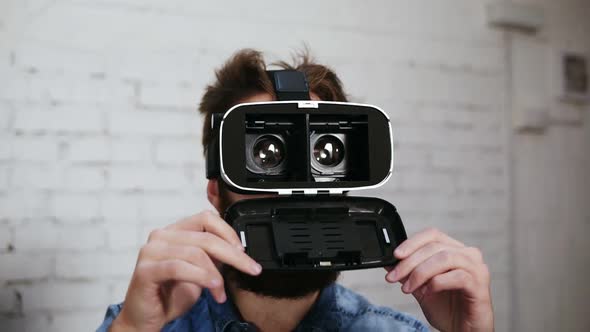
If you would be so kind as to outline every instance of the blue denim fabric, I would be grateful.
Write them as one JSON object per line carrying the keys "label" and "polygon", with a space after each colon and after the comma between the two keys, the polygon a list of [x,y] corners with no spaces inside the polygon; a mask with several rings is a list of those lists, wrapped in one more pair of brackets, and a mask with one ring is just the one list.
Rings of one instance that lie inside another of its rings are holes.
{"label": "blue denim fabric", "polygon": [[[403,313],[397,312],[389,308],[373,306],[363,297],[337,284],[334,284],[323,289],[318,299],[310,311],[299,324],[295,331],[312,331],[316,332],[327,331],[428,331],[427,327],[419,321]],[[242,322],[239,314],[230,299],[222,304],[217,303],[208,291],[204,290],[201,296],[194,306],[182,316],[167,324],[162,330],[166,332],[197,332],[222,331],[226,332],[241,331],[256,331],[253,327],[246,323]],[[106,332],[122,308],[122,304],[109,306],[103,324],[98,328],[96,332]]]}

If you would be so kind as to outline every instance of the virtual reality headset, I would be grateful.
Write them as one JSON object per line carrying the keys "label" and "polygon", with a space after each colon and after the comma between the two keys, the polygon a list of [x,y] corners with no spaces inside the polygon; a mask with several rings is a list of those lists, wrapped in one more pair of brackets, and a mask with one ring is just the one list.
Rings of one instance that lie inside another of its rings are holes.
{"label": "virtual reality headset", "polygon": [[276,194],[281,197],[242,200],[229,207],[223,217],[235,229],[248,253],[266,269],[279,270],[342,270],[394,265],[393,249],[407,237],[402,222],[394,206],[382,199],[344,196],[345,192],[379,187],[390,178],[393,168],[393,146],[390,121],[386,113],[376,106],[352,103],[310,100],[304,73],[293,71],[268,71],[269,76],[273,82],[278,101],[238,104],[222,114],[214,114],[211,119],[212,136],[207,151],[207,178],[223,181],[231,191],[247,194]]}
{"label": "virtual reality headset", "polygon": [[212,178],[219,177],[234,190],[253,193],[268,192],[284,195],[325,193],[340,194],[346,191],[378,187],[391,176],[393,161],[393,155],[390,124],[387,115],[375,106],[349,103],[314,101],[278,101],[271,102],[239,104],[231,108],[221,117],[214,117],[212,126],[218,134],[208,150],[207,177]]}

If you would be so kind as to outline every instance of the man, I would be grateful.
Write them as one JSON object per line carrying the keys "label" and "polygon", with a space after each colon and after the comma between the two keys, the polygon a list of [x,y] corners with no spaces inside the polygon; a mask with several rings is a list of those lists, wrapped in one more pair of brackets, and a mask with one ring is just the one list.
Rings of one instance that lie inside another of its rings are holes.
{"label": "man", "polygon": [[[123,304],[111,306],[99,331],[309,331],[357,330],[426,331],[425,325],[411,317],[388,308],[373,306],[364,298],[334,283],[338,276],[338,272],[278,272],[262,271],[262,267],[246,254],[236,233],[219,215],[234,201],[262,196],[233,193],[221,180],[208,180],[207,197],[218,213],[206,211],[151,232],[147,244],[141,248],[135,269]],[[414,295],[430,324],[441,331],[493,331],[493,313],[491,301],[489,272],[478,249],[468,247],[435,229],[429,229],[411,236],[392,253],[401,261],[397,266],[386,273],[385,280],[390,283],[400,282],[404,293]],[[273,86],[266,73],[266,66],[260,53],[252,50],[242,50],[232,57],[216,74],[216,82],[208,87],[200,105],[200,112],[204,114],[203,145],[205,150],[211,138],[210,120],[213,113],[223,112],[238,103],[271,101],[275,99]],[[307,55],[301,55],[298,64],[292,66],[282,61],[278,66],[304,72],[308,80],[311,98],[316,100],[347,101],[341,83],[335,73],[326,67],[312,62]]]}

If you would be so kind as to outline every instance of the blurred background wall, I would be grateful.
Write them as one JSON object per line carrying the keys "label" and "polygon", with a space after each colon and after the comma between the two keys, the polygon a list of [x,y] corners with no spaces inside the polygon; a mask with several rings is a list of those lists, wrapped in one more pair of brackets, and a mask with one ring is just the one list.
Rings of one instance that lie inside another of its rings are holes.
{"label": "blurred background wall", "polygon": [[[209,207],[205,194],[204,165],[200,143],[201,120],[195,109],[205,85],[213,79],[213,70],[240,47],[263,49],[269,61],[287,58],[306,42],[319,61],[331,65],[342,78],[352,101],[381,105],[392,118],[396,151],[395,174],[386,186],[369,194],[386,198],[397,206],[410,234],[432,225],[468,244],[481,248],[490,267],[498,331],[583,331],[590,327],[587,305],[590,289],[586,281],[590,268],[590,117],[587,103],[573,103],[559,99],[559,60],[563,51],[590,54],[590,1],[578,0],[522,0],[531,13],[541,13],[541,24],[534,28],[504,28],[491,25],[485,6],[502,2],[467,0],[439,1],[307,1],[285,2],[243,1],[221,2],[122,0],[1,0],[0,5],[0,331],[83,331],[97,328],[109,303],[122,302],[139,248],[151,230]],[[414,299],[384,281],[383,269],[344,273],[341,281],[376,302],[423,317]]]}

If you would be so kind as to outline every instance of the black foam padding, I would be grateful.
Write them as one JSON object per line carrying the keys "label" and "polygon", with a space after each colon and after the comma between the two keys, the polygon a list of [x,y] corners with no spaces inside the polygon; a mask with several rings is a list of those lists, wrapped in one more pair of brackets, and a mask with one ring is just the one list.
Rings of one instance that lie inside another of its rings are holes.
{"label": "black foam padding", "polygon": [[246,252],[268,270],[348,270],[390,266],[394,266],[397,262],[393,255],[394,249],[407,238],[401,219],[393,205],[381,199],[367,197],[327,197],[283,197],[242,200],[229,207],[225,214],[225,219],[236,231],[239,237],[244,238],[246,245]]}

